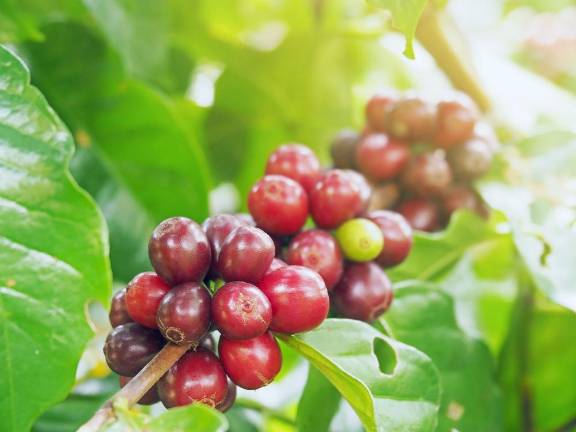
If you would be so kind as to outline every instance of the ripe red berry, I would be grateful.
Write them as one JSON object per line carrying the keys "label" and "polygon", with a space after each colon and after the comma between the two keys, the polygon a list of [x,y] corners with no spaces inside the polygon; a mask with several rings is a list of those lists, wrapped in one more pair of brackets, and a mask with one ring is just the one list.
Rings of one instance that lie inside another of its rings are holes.
{"label": "ripe red berry", "polygon": [[[144,394],[138,402],[138,404],[143,405],[151,405],[156,403],[160,401],[156,384],[149,390]],[[133,378],[124,376],[119,376],[119,382],[121,389]]]}
{"label": "ripe red berry", "polygon": [[218,411],[224,412],[228,411],[233,405],[236,399],[237,391],[237,387],[229,378],[228,380],[227,393],[225,398],[223,402],[217,406]]}
{"label": "ripe red berry", "polygon": [[317,272],[323,279],[328,290],[332,289],[340,279],[343,269],[343,260],[341,252],[337,242],[329,232],[318,229],[311,229],[298,234],[290,243],[287,255],[287,260],[290,265],[300,265],[311,269]]}
{"label": "ripe red berry", "polygon": [[110,310],[109,315],[109,320],[112,327],[116,327],[122,324],[128,323],[133,321],[128,312],[126,306],[125,298],[126,294],[126,288],[117,291],[112,298]]}
{"label": "ripe red berry", "polygon": [[271,154],[267,162],[266,169],[266,175],[272,174],[285,176],[297,181],[308,193],[312,188],[321,175],[321,166],[319,161],[315,154],[306,146],[299,144],[287,144],[281,146]]}
{"label": "ripe red berry", "polygon": [[310,196],[310,208],[312,217],[319,228],[330,229],[334,229],[347,220],[359,215],[364,209],[366,204],[365,192],[357,180],[346,170],[333,169],[328,171],[321,180],[318,181]]}
{"label": "ripe red berry", "polygon": [[349,264],[345,270],[342,279],[333,292],[333,299],[338,310],[344,317],[354,319],[370,322],[377,318],[388,309],[393,297],[392,287],[390,281],[384,272],[379,266],[372,262],[360,263]]}
{"label": "ripe red berry", "polygon": [[333,164],[335,168],[346,169],[356,169],[356,149],[360,137],[359,134],[351,130],[346,129],[341,131],[336,135],[331,144],[330,151]]}
{"label": "ripe red berry", "polygon": [[227,378],[221,363],[213,353],[199,347],[196,351],[189,351],[179,360],[168,371],[160,380],[157,385],[161,401],[168,408],[187,405],[193,403],[200,403],[214,408],[223,403],[227,393]]}
{"label": "ripe red berry", "polygon": [[273,235],[290,235],[299,231],[305,223],[308,213],[308,197],[303,187],[295,181],[285,176],[273,175],[267,175],[258,181],[250,191],[248,199],[248,207],[258,226]]}
{"label": "ripe red berry", "polygon": [[106,340],[104,347],[104,352],[107,364],[112,370],[120,375],[132,377],[136,375],[161,349],[165,342],[158,331],[144,327],[136,323],[127,323],[116,327],[111,331]]}
{"label": "ripe red berry", "polygon": [[247,226],[241,226],[233,231],[222,245],[218,261],[218,270],[225,281],[244,281],[252,283],[257,283],[264,275],[270,266],[275,255],[275,248],[273,240],[265,232],[258,228]]}
{"label": "ripe red berry", "polygon": [[482,138],[474,138],[461,145],[452,148],[448,154],[448,158],[450,165],[454,172],[456,177],[463,180],[471,180],[479,177],[487,173],[490,169],[493,158],[493,150],[489,142]]}
{"label": "ripe red berry", "polygon": [[455,100],[449,101],[442,101],[437,104],[437,121],[436,130],[434,136],[434,141],[439,147],[448,148],[463,143],[473,137],[477,114],[473,108]]}
{"label": "ripe red berry", "polygon": [[308,331],[320,325],[327,316],[329,309],[329,297],[324,281],[315,271],[301,266],[287,266],[270,273],[261,280],[258,286],[268,298],[272,306],[273,317],[270,327],[272,331],[290,334]]}
{"label": "ripe red berry", "polygon": [[401,214],[392,211],[384,210],[377,210],[369,213],[367,217],[379,226],[384,237],[384,246],[382,251],[375,261],[383,267],[388,268],[399,264],[406,259],[411,249],[413,240],[412,237],[413,233],[409,224]]}
{"label": "ripe red berry", "polygon": [[286,267],[288,265],[284,261],[278,258],[274,258],[272,261],[272,262],[266,273],[266,274],[270,273],[275,270],[282,267]]}
{"label": "ripe red berry", "polygon": [[211,246],[211,252],[212,262],[210,275],[214,278],[218,277],[216,270],[218,258],[222,245],[230,233],[235,229],[241,226],[250,225],[242,219],[234,215],[222,214],[210,217],[205,220],[202,225],[202,228]]}
{"label": "ripe red berry", "polygon": [[442,203],[445,213],[449,216],[456,211],[460,209],[466,209],[481,215],[485,215],[485,210],[479,197],[470,187],[464,186],[454,186],[445,191],[442,197]]}
{"label": "ripe red berry", "polygon": [[274,337],[269,331],[262,335],[251,339],[241,340],[234,340],[221,337],[219,343],[219,356],[226,373],[235,384],[246,389],[256,389],[268,385],[280,371],[282,362],[282,355],[278,343]]}
{"label": "ripe red berry", "polygon": [[356,151],[356,162],[361,172],[370,178],[378,181],[387,180],[394,178],[404,169],[410,158],[410,152],[407,145],[382,133],[365,135],[360,141]]}
{"label": "ripe red berry", "polygon": [[162,300],[158,309],[157,318],[157,324],[164,337],[170,341],[177,344],[196,343],[206,334],[210,326],[210,319],[211,297],[209,292],[202,284],[195,282],[189,282],[174,287]]}
{"label": "ripe red berry", "polygon": [[439,194],[450,185],[452,178],[451,170],[443,150],[437,150],[432,152],[421,154],[413,158],[408,165],[401,180],[406,188],[418,195],[425,196]]}
{"label": "ripe red berry", "polygon": [[367,103],[365,113],[368,125],[374,130],[384,132],[386,129],[386,120],[387,114],[390,109],[395,103],[397,99],[396,95],[390,94],[375,94]]}
{"label": "ripe red berry", "polygon": [[157,328],[156,319],[156,315],[161,301],[170,288],[155,272],[145,272],[139,274],[132,279],[127,286],[126,291],[126,308],[131,318],[136,322],[150,328]]}
{"label": "ripe red berry", "polygon": [[270,302],[263,292],[254,285],[244,282],[229,282],[219,288],[214,296],[212,304],[212,318],[216,326],[223,336],[229,339],[249,339],[263,334],[268,330],[272,317],[272,308]]}
{"label": "ripe red berry", "polygon": [[412,199],[406,201],[399,206],[398,212],[403,215],[413,229],[430,232],[438,229],[440,222],[440,213],[437,205],[432,201],[424,199]]}
{"label": "ripe red berry", "polygon": [[149,243],[149,252],[150,260],[157,274],[169,284],[174,285],[185,282],[201,281],[210,267],[211,259],[211,248],[207,238],[199,225],[190,219],[183,217],[174,217],[164,221],[155,228]]}
{"label": "ripe red berry", "polygon": [[408,98],[398,101],[392,106],[388,112],[386,120],[386,131],[398,138],[404,138],[408,140],[423,140],[431,138],[435,130],[436,118],[436,114],[434,106],[419,98]]}
{"label": "ripe red berry", "polygon": [[350,177],[352,182],[354,182],[359,189],[360,193],[361,201],[359,214],[367,210],[370,204],[373,190],[371,186],[364,176],[358,172],[353,170],[344,170],[346,174]]}

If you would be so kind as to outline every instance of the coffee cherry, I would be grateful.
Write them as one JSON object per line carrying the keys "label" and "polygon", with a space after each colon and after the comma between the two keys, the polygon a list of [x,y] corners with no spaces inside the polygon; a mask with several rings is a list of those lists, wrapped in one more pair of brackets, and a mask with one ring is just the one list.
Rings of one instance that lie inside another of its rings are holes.
{"label": "coffee cherry", "polygon": [[389,110],[386,117],[386,131],[395,137],[402,138],[409,140],[423,140],[431,138],[435,130],[436,116],[435,107],[423,100],[418,98],[408,98],[396,102]]}
{"label": "coffee cherry", "polygon": [[197,223],[185,217],[173,217],[162,222],[155,229],[149,243],[149,252],[150,260],[157,274],[169,284],[173,286],[185,282],[198,282],[202,280],[210,267],[211,259],[211,248],[205,234]]}
{"label": "coffee cherry", "polygon": [[434,142],[439,146],[445,148],[449,148],[462,143],[472,138],[474,131],[477,115],[475,111],[471,106],[467,106],[461,102],[452,100],[454,101],[442,101],[437,104],[437,119],[436,130],[434,136]]}
{"label": "coffee cherry", "polygon": [[369,213],[366,217],[379,226],[384,238],[384,245],[381,253],[375,260],[378,264],[385,268],[396,266],[405,260],[411,249],[413,240],[412,237],[413,233],[409,224],[401,214],[392,211],[382,210],[377,210]]}
{"label": "coffee cherry", "polygon": [[277,235],[289,235],[298,232],[305,224],[308,213],[308,198],[306,192],[300,184],[288,177],[276,175],[267,175],[257,182],[250,191],[248,199],[248,207],[258,226],[270,234]]}
{"label": "coffee cherry", "polygon": [[453,186],[444,193],[442,197],[442,203],[445,213],[449,216],[456,211],[460,209],[465,209],[476,213],[480,215],[484,215],[485,210],[479,197],[471,188],[464,186]]}
{"label": "coffee cherry", "polygon": [[464,180],[468,180],[475,179],[487,173],[490,169],[493,158],[493,151],[488,141],[481,138],[473,138],[465,143],[450,150],[448,154],[449,163],[457,178]]}
{"label": "coffee cherry", "polygon": [[312,217],[319,228],[330,229],[334,229],[342,223],[356,216],[362,212],[366,204],[365,199],[364,192],[355,178],[351,176],[349,171],[334,169],[327,172],[322,179],[318,181],[310,196],[310,208]]}
{"label": "coffee cherry", "polygon": [[198,346],[202,348],[206,349],[210,351],[215,352],[216,347],[216,343],[214,337],[211,332],[206,334],[206,335],[201,338]]}
{"label": "coffee cherry", "polygon": [[161,401],[168,408],[187,405],[193,403],[200,403],[214,408],[223,403],[227,393],[227,378],[221,363],[213,353],[199,347],[196,351],[189,351],[171,367],[168,371],[159,381],[157,385]]}
{"label": "coffee cherry", "polygon": [[[138,402],[138,404],[143,405],[152,405],[160,401],[156,384],[149,390],[144,394]],[[119,376],[119,382],[121,389],[133,378],[124,376]]]}
{"label": "coffee cherry", "polygon": [[244,220],[236,216],[225,214],[211,216],[202,223],[202,228],[211,246],[211,252],[212,262],[210,275],[214,278],[218,277],[216,269],[218,258],[222,245],[230,233],[235,229],[241,226],[248,225]]}
{"label": "coffee cherry", "polygon": [[126,294],[126,288],[117,291],[112,298],[110,310],[109,315],[109,320],[112,327],[116,327],[122,324],[128,323],[133,321],[128,312],[126,306],[125,298]]}
{"label": "coffee cherry", "polygon": [[311,229],[298,234],[291,242],[288,249],[287,260],[290,265],[300,265],[311,269],[317,272],[323,279],[328,290],[331,290],[340,279],[343,269],[343,261],[341,252],[337,242],[329,232],[318,229]]}
{"label": "coffee cherry", "polygon": [[245,225],[252,226],[256,227],[256,223],[251,215],[247,213],[238,213],[234,214],[234,216],[242,221]]}
{"label": "coffee cherry", "polygon": [[389,182],[378,185],[373,190],[373,191],[369,207],[370,210],[391,208],[396,205],[400,197],[400,191],[398,185],[395,183]]}
{"label": "coffee cherry", "polygon": [[222,246],[218,261],[218,270],[225,281],[244,281],[252,283],[258,282],[264,275],[270,266],[275,254],[275,248],[273,240],[265,232],[258,228],[246,226],[242,226],[233,231],[227,238]]}
{"label": "coffee cherry", "polygon": [[281,146],[271,154],[267,162],[266,171],[267,175],[273,174],[285,176],[296,181],[308,192],[312,189],[317,180],[321,177],[321,166],[319,161],[315,154],[306,146],[299,144],[287,144]]}
{"label": "coffee cherry", "polygon": [[197,343],[208,331],[210,324],[210,319],[211,297],[209,292],[202,284],[195,282],[188,282],[175,287],[166,294],[162,300],[158,309],[157,320],[158,327],[166,339],[176,344]]}
{"label": "coffee cherry", "polygon": [[356,169],[356,150],[358,141],[360,137],[359,134],[352,130],[346,129],[339,132],[335,137],[331,143],[330,150],[333,164],[335,168],[346,169]]}
{"label": "coffee cherry", "polygon": [[377,318],[388,309],[393,297],[392,287],[390,281],[384,272],[379,266],[372,262],[360,263],[349,264],[345,270],[342,279],[333,292],[333,299],[337,309],[344,317],[354,319],[370,322]]}
{"label": "coffee cherry", "polygon": [[221,404],[217,406],[217,409],[222,412],[228,411],[233,405],[236,399],[237,391],[237,386],[228,378],[227,387],[227,392],[226,396],[224,400]]}
{"label": "coffee cherry", "polygon": [[440,220],[440,213],[437,205],[432,201],[424,199],[411,199],[413,200],[408,200],[401,204],[398,211],[407,221],[413,229],[431,232],[436,230],[439,228]]}
{"label": "coffee cherry", "polygon": [[282,362],[282,356],[278,343],[274,337],[269,331],[262,335],[251,339],[241,340],[234,340],[221,337],[219,343],[219,356],[226,373],[235,384],[243,388],[253,390],[268,385],[280,371]]}
{"label": "coffee cherry", "polygon": [[384,243],[384,239],[380,228],[373,222],[367,219],[362,218],[358,218],[347,221],[338,228],[336,232],[336,238],[346,258],[353,261],[361,262],[370,261],[377,257],[381,253]]}
{"label": "coffee cherry", "polygon": [[391,179],[397,176],[408,163],[410,156],[410,152],[407,145],[397,140],[390,138],[385,134],[381,133],[367,135],[361,138],[356,153],[356,162],[361,172],[371,179],[378,181]]}
{"label": "coffee cherry", "polygon": [[156,320],[156,316],[160,302],[164,296],[171,288],[154,272],[145,272],[139,274],[130,281],[126,289],[126,308],[131,318],[136,322],[147,327],[153,328],[157,328]]}
{"label": "coffee cherry", "polygon": [[373,130],[382,132],[386,131],[386,120],[388,112],[395,103],[397,99],[396,95],[390,94],[375,94],[367,103],[365,112],[367,123]]}
{"label": "coffee cherry", "polygon": [[258,286],[268,298],[272,306],[273,317],[270,327],[272,331],[290,334],[308,331],[320,325],[327,316],[329,308],[329,297],[324,281],[315,271],[301,266],[287,266],[268,274],[259,282]]}
{"label": "coffee cherry", "polygon": [[116,327],[111,331],[106,340],[104,347],[104,352],[107,364],[112,370],[120,375],[131,377],[136,375],[161,349],[165,342],[158,331],[144,327],[136,323],[127,323]]}
{"label": "coffee cherry", "polygon": [[406,169],[402,178],[403,184],[411,191],[418,195],[425,196],[438,194],[448,187],[452,180],[452,173],[445,154],[442,150],[437,150],[432,152],[418,155],[412,159]]}
{"label": "coffee cherry", "polygon": [[278,258],[274,258],[271,264],[266,272],[266,274],[268,274],[277,269],[282,267],[286,267],[288,265],[284,261]]}
{"label": "coffee cherry", "polygon": [[360,214],[367,210],[370,204],[371,199],[372,195],[372,188],[364,176],[356,171],[352,170],[344,170],[346,174],[350,177],[351,181],[357,186],[360,191],[360,195],[361,201],[359,214]]}
{"label": "coffee cherry", "polygon": [[267,330],[270,324],[272,317],[272,308],[268,299],[261,290],[255,286],[245,282],[229,282],[218,289],[213,299],[212,306],[212,319],[223,336],[229,339],[249,339],[264,334]]}

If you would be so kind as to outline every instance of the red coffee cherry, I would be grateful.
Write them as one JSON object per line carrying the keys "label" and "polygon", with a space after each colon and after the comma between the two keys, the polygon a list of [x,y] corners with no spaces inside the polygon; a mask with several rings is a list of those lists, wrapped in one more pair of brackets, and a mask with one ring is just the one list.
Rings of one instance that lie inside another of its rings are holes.
{"label": "red coffee cherry", "polygon": [[440,214],[438,206],[432,201],[424,199],[412,199],[406,201],[399,206],[398,212],[403,215],[413,229],[418,230],[431,232],[439,229],[440,223]]}
{"label": "red coffee cherry", "polygon": [[365,112],[367,122],[370,128],[376,131],[385,132],[386,130],[386,121],[388,112],[397,100],[397,96],[391,93],[387,94],[376,94],[367,102]]}
{"label": "red coffee cherry", "polygon": [[314,152],[304,145],[294,143],[283,145],[273,152],[268,159],[266,166],[266,175],[272,174],[285,176],[296,181],[308,192],[312,189],[317,180],[321,177],[321,166],[319,161]]}
{"label": "red coffee cherry", "polygon": [[346,169],[356,169],[356,150],[360,136],[356,131],[346,129],[339,132],[334,138],[331,144],[330,151],[332,162],[335,168]]}
{"label": "red coffee cherry", "polygon": [[384,237],[384,246],[380,255],[374,260],[384,268],[396,266],[406,259],[411,249],[413,240],[413,232],[407,220],[400,214],[392,211],[384,210],[377,210],[369,213],[367,217],[379,226]]}
{"label": "red coffee cherry", "polygon": [[402,138],[409,140],[423,140],[430,139],[433,135],[436,125],[436,113],[435,106],[419,98],[406,98],[399,101],[393,105],[387,113],[386,122],[386,131],[395,137]]}
{"label": "red coffee cherry", "polygon": [[161,301],[170,288],[155,272],[145,272],[139,274],[130,281],[126,289],[126,308],[131,318],[136,322],[150,328],[157,328],[156,319],[156,315]]}
{"label": "red coffee cherry", "polygon": [[452,173],[443,150],[437,150],[432,152],[421,154],[413,158],[408,165],[402,177],[402,182],[406,188],[418,195],[424,196],[435,195],[439,194],[449,186],[452,181]]}
{"label": "red coffee cherry", "polygon": [[404,169],[410,158],[410,152],[407,145],[382,133],[366,135],[360,139],[356,152],[356,163],[362,173],[371,179],[376,181],[389,180],[395,177]]}
{"label": "red coffee cherry", "polygon": [[126,306],[125,298],[126,294],[126,288],[117,291],[112,298],[110,310],[109,315],[109,320],[112,327],[116,327],[122,324],[128,323],[133,321],[128,312]]}
{"label": "red coffee cherry", "polygon": [[439,147],[448,148],[461,144],[472,138],[474,134],[475,125],[477,120],[477,111],[471,106],[455,100],[449,101],[442,101],[437,104],[437,122],[434,137],[434,141]]}
{"label": "red coffee cherry", "polygon": [[233,215],[222,214],[210,217],[203,222],[202,228],[211,246],[211,253],[212,261],[210,275],[213,278],[218,278],[217,267],[218,258],[222,245],[230,233],[240,226],[250,225],[241,218]]}

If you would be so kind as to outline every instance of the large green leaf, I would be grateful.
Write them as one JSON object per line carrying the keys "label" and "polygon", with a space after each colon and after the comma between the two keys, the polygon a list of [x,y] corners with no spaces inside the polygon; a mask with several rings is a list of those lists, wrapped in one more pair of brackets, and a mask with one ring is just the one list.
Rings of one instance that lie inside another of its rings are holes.
{"label": "large green leaf", "polygon": [[460,329],[456,321],[453,301],[449,295],[436,289],[415,284],[410,287],[406,287],[396,290],[393,306],[382,319],[395,338],[420,350],[429,356],[439,370],[443,392],[438,426],[438,430],[448,432],[452,430],[471,431],[497,431],[503,429],[500,396],[494,369],[494,362],[486,345],[480,340],[469,336]]}
{"label": "large green leaf", "polygon": [[351,405],[368,431],[417,431],[422,432],[434,430],[436,425],[440,394],[440,387],[437,369],[428,357],[416,349],[387,337],[368,325],[358,321],[342,319],[328,319],[319,327],[307,333],[296,336],[282,337],[288,344],[299,352],[331,382]]}
{"label": "large green leaf", "polygon": [[155,222],[170,216],[183,215],[200,220],[208,215],[208,192],[210,185],[209,173],[202,149],[191,135],[174,103],[143,83],[126,77],[117,58],[96,34],[86,27],[77,24],[55,23],[42,29],[46,38],[44,43],[30,43],[26,47],[37,82],[73,129],[83,145],[98,145],[116,177],[124,183]]}
{"label": "large green leaf", "polygon": [[54,403],[64,398],[73,384],[75,369],[85,344],[91,333],[85,317],[85,302],[96,299],[107,303],[111,284],[105,224],[94,203],[73,181],[67,169],[73,150],[73,142],[69,133],[38,91],[29,84],[29,74],[21,62],[6,49],[0,48],[0,336],[0,389],[0,429],[7,431],[23,431],[29,429],[34,418]]}
{"label": "large green leaf", "polygon": [[310,430],[318,432],[328,431],[331,423],[332,419],[338,410],[341,399],[340,395],[335,387],[314,367],[310,367],[308,373],[308,378],[298,405],[297,418],[298,429],[303,431]]}

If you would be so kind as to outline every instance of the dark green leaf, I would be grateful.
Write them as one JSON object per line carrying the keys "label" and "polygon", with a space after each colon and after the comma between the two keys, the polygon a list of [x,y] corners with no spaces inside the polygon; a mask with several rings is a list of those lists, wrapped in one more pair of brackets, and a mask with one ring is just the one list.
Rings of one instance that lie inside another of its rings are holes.
{"label": "dark green leaf", "polygon": [[111,278],[107,257],[108,249],[104,221],[93,202],[73,181],[67,168],[73,149],[72,137],[35,87],[30,86],[28,72],[20,61],[5,49],[0,47],[0,242],[0,338],[0,385],[3,394],[0,400],[0,429],[7,431],[28,430],[36,417],[54,403],[64,398],[74,382],[74,371],[85,344],[91,334],[84,312],[87,301],[96,299],[106,303],[110,294]]}
{"label": "dark green leaf", "polygon": [[333,417],[337,413],[341,399],[337,389],[314,367],[310,367],[307,381],[298,405],[297,418],[297,423],[298,429],[304,431],[309,430],[317,432],[321,432],[328,431]]}

